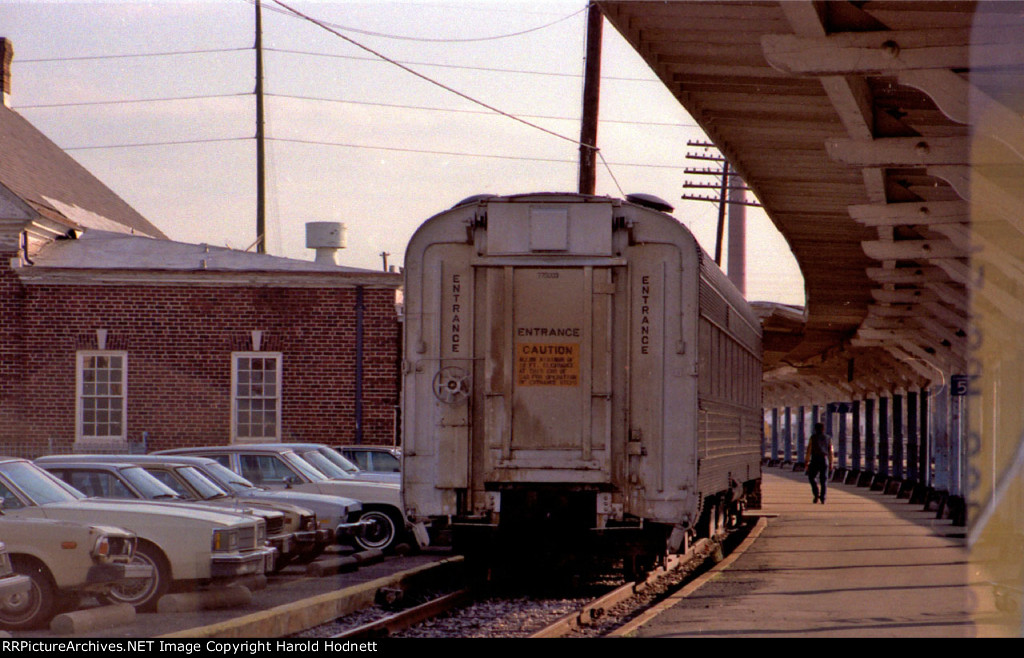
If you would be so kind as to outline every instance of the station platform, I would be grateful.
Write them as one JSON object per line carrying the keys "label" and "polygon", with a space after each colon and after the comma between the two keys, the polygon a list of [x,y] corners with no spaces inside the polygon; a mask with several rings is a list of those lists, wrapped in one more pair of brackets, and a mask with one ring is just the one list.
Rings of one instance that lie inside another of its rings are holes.
{"label": "station platform", "polygon": [[996,609],[991,582],[971,560],[965,537],[966,529],[897,497],[862,487],[830,482],[826,504],[815,504],[805,473],[766,466],[762,479],[763,509],[754,513],[762,517],[751,536],[716,568],[618,633],[625,637],[697,637],[1020,637],[1021,617]]}

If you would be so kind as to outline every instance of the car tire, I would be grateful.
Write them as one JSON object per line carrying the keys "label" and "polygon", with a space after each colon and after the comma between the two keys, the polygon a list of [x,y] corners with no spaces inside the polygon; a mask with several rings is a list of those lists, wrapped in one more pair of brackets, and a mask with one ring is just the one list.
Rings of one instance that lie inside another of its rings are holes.
{"label": "car tire", "polygon": [[372,525],[363,536],[356,537],[355,542],[358,547],[365,550],[377,549],[383,551],[388,551],[397,543],[402,525],[396,518],[396,514],[383,509],[368,509],[363,512],[359,518],[360,521],[370,521]]}
{"label": "car tire", "polygon": [[134,606],[138,612],[146,612],[155,610],[159,599],[170,590],[170,569],[166,559],[159,549],[149,543],[139,543],[136,549],[132,564],[141,564],[152,567],[153,573],[152,578],[125,580],[114,586],[104,599],[112,603],[127,603]]}
{"label": "car tire", "polygon": [[28,592],[0,600],[0,628],[7,630],[24,630],[44,627],[56,613],[57,597],[56,588],[48,571],[43,567],[31,561],[14,557],[11,562],[15,572],[30,577],[31,583]]}

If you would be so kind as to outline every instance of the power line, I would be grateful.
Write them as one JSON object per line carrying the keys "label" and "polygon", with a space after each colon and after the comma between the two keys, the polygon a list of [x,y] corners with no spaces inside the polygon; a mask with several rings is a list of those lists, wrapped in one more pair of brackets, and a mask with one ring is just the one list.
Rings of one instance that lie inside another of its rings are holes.
{"label": "power line", "polygon": [[[443,68],[469,70],[485,72],[507,73],[555,77],[582,78],[581,74],[575,73],[501,68],[430,62],[395,60],[407,65],[425,66]],[[358,61],[379,62],[380,60],[376,58],[330,53],[326,53],[289,49],[267,47],[265,51],[286,54],[354,60]],[[661,83],[661,81],[654,78],[647,78],[602,76],[602,80],[608,80],[649,83]]]}
{"label": "power line", "polygon": [[153,147],[177,145],[202,144],[210,143],[251,140],[255,138],[250,136],[248,137],[218,138],[187,140],[167,141],[103,145],[68,147],[62,147],[62,150],[68,151],[79,150],[93,150],[123,148],[146,147]]}
{"label": "power line", "polygon": [[[366,30],[318,20],[315,22],[321,26],[358,34],[395,40],[437,43],[468,43],[497,40],[516,37],[542,30],[570,19],[587,10],[587,5],[584,8],[549,23],[543,25],[512,33],[482,37],[464,38],[437,38],[417,37],[376,32]],[[263,4],[267,9],[289,17],[305,17],[283,3],[277,3],[289,11],[283,11],[268,4]],[[246,0],[251,4],[256,4],[260,0]]]}
{"label": "power line", "polygon": [[237,48],[209,49],[144,53],[97,55],[49,58],[17,59],[18,64],[59,62],[116,59],[129,58],[144,58],[201,54],[247,51],[252,50],[251,46]]}
{"label": "power line", "polygon": [[[366,101],[359,101],[287,94],[267,93],[268,97],[321,102],[348,104],[411,110],[430,111],[494,116],[495,112],[480,110],[475,110],[401,104]],[[605,119],[601,123],[652,126],[688,128],[698,128],[698,124],[690,124],[671,122],[653,122]],[[519,114],[523,118],[568,121],[579,121],[579,117],[570,117],[546,115],[539,115]]]}
{"label": "power line", "polygon": [[592,148],[601,160],[620,193],[624,194],[614,174],[599,149],[593,145],[586,145],[573,138],[558,133],[499,109],[429,77],[390,58],[324,24],[318,20],[299,11],[289,6],[280,0],[274,0],[275,3],[302,18],[355,46],[379,58],[392,64],[421,79],[473,103],[513,120],[560,139],[582,147]]}
{"label": "power line", "polygon": [[[415,149],[407,147],[390,147],[374,145],[370,145],[291,138],[267,137],[268,141],[291,143],[309,145],[386,151],[421,154],[484,158],[559,163],[576,164],[576,160],[566,159],[520,156],[511,156],[491,154],[433,150],[427,149]],[[608,162],[608,166],[651,168],[677,170],[685,168],[680,165],[667,165],[636,163]]]}
{"label": "power line", "polygon": [[[366,101],[360,101],[290,94],[266,93],[266,97],[319,102],[332,103],[411,110],[494,116],[494,112],[488,111]],[[251,96],[253,92],[237,92],[237,93],[139,99],[122,99],[103,101],[88,101],[42,104],[19,105],[14,108],[18,110],[69,107],[129,104],[136,103],[166,102],[245,97]],[[672,122],[636,121],[609,119],[601,119],[602,124],[614,124],[682,128],[699,128],[698,124]],[[579,121],[579,117],[521,114],[523,118],[564,121]]]}
{"label": "power line", "polygon": [[[566,159],[521,156],[436,150],[349,143],[295,138],[267,137],[267,141],[305,145],[372,150],[417,154],[527,161],[555,163],[575,164],[576,160]],[[243,137],[201,139],[195,140],[180,140],[71,147],[67,147],[62,150],[93,150],[125,148],[168,146],[251,140],[255,137]],[[679,165],[615,162],[609,162],[607,166],[647,168],[675,170],[685,169]]]}
{"label": "power line", "polygon": [[19,110],[67,107],[129,104],[163,102],[180,101],[201,100],[223,98],[246,97],[251,96],[252,92],[239,92],[230,94],[219,94],[139,99],[124,99],[108,101],[88,101],[24,105],[18,105],[15,109]]}

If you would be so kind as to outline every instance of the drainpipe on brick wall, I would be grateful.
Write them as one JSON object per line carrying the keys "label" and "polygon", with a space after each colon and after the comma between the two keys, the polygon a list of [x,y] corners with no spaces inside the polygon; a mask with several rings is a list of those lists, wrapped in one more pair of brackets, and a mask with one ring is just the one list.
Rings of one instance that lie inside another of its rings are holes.
{"label": "drainpipe on brick wall", "polygon": [[21,257],[24,262],[29,265],[34,265],[33,261],[29,258],[29,238],[28,231],[23,231],[21,235]]}
{"label": "drainpipe on brick wall", "polygon": [[364,286],[356,286],[356,370],[355,393],[355,413],[356,417],[355,444],[361,444],[363,437],[363,417],[362,394],[363,365],[364,315]]}

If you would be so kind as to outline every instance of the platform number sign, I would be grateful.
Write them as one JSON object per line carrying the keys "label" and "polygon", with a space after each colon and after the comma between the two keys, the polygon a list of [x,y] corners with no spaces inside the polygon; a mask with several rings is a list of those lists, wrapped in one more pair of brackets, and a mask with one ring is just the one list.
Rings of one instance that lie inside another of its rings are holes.
{"label": "platform number sign", "polygon": [[965,375],[952,375],[950,380],[951,394],[952,396],[957,397],[966,396],[969,392],[969,376]]}

